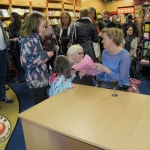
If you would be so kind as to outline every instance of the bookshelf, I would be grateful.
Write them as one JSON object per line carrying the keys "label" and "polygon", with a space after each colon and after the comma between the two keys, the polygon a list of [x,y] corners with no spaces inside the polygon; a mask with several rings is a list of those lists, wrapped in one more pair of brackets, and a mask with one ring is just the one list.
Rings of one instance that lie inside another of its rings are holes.
{"label": "bookshelf", "polygon": [[120,16],[121,20],[121,24],[124,24],[126,21],[128,14],[132,14],[132,15],[134,19],[134,6],[127,6],[125,7],[118,7],[118,16]]}
{"label": "bookshelf", "polygon": [[60,19],[59,19],[62,12],[62,3],[58,2],[59,3],[54,3],[50,2],[52,3],[48,3],[48,16],[51,21],[51,25],[56,25],[60,24]]}
{"label": "bookshelf", "polygon": [[7,22],[8,24],[10,19],[10,15],[12,12],[16,12],[22,16],[24,13],[25,12],[33,13],[34,12],[39,12],[46,15],[51,21],[53,25],[59,24],[60,20],[59,21],[60,16],[63,11],[68,11],[73,18],[79,18],[79,11],[81,7],[81,0],[31,0],[33,1],[27,0],[0,0],[0,18],[4,24],[4,27],[7,27]]}
{"label": "bookshelf", "polygon": [[143,21],[143,56],[145,56],[147,50],[150,44],[150,3],[146,3],[148,4],[144,4],[142,5],[143,15],[142,13],[143,17],[142,15]]}

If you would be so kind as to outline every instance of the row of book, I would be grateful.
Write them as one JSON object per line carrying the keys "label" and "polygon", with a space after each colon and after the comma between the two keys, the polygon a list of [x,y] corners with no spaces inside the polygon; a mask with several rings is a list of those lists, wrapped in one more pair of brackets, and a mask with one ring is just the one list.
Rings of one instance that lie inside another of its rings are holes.
{"label": "row of book", "polygon": [[146,32],[144,34],[144,39],[150,40],[150,33]]}
{"label": "row of book", "polygon": [[20,15],[22,15],[26,12],[30,13],[30,10],[29,9],[17,8],[12,8],[12,12],[15,12],[19,14]]}
{"label": "row of book", "polygon": [[118,9],[118,13],[133,13],[134,11],[134,7],[127,7],[125,8],[120,8]]}
{"label": "row of book", "polygon": [[60,16],[62,12],[60,11],[53,10],[49,10],[48,13],[49,16]]}
{"label": "row of book", "polygon": [[[17,8],[12,8],[12,12],[15,12],[19,14],[19,15],[23,15],[25,12],[29,12],[30,13],[29,9]],[[10,17],[10,11],[6,9],[0,9],[0,17]]]}
{"label": "row of book", "polygon": [[0,9],[0,17],[10,17],[10,11],[6,9]]}
{"label": "row of book", "polygon": [[4,27],[8,27],[11,22],[10,20],[5,20],[2,22]]}
{"label": "row of book", "polygon": [[150,41],[144,41],[144,49],[147,49],[149,47],[150,43]]}
{"label": "row of book", "polygon": [[56,25],[61,24],[61,23],[60,19],[59,19],[53,18],[55,19],[50,19],[52,25]]}
{"label": "row of book", "polygon": [[145,24],[144,27],[144,31],[146,32],[150,32],[150,24]]}

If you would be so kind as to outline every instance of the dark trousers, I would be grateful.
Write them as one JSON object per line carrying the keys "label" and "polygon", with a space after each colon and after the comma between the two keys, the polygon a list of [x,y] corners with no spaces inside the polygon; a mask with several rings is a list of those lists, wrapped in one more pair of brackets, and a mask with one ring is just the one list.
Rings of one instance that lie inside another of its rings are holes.
{"label": "dark trousers", "polygon": [[7,48],[3,50],[0,50],[0,99],[2,99],[5,95],[6,92],[5,91],[6,75],[7,73],[7,63],[8,53]]}
{"label": "dark trousers", "polygon": [[34,89],[33,90],[34,101],[35,105],[43,101],[48,98],[47,89],[47,85],[46,87]]}
{"label": "dark trousers", "polygon": [[18,75],[18,80],[20,81],[24,80],[24,70],[21,66],[20,59],[20,49],[15,51],[14,50],[13,54],[15,58],[15,66],[17,67]]}

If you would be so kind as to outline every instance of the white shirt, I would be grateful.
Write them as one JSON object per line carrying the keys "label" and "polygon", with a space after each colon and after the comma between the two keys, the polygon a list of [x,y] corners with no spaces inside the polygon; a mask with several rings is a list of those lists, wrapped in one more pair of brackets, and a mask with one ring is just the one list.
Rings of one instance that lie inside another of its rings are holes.
{"label": "white shirt", "polygon": [[6,45],[7,46],[5,41],[3,33],[1,27],[0,28],[0,50],[2,50],[6,49]]}

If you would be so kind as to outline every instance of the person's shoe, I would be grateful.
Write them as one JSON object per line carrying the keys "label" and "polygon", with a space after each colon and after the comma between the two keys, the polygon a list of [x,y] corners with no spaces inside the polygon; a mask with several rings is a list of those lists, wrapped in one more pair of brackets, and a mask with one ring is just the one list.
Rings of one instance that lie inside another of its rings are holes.
{"label": "person's shoe", "polygon": [[9,87],[5,87],[5,90],[9,90]]}
{"label": "person's shoe", "polygon": [[4,98],[0,100],[0,103],[6,103],[11,104],[15,102],[9,98],[5,96]]}
{"label": "person's shoe", "polygon": [[25,82],[25,80],[18,80],[14,83],[17,84]]}

